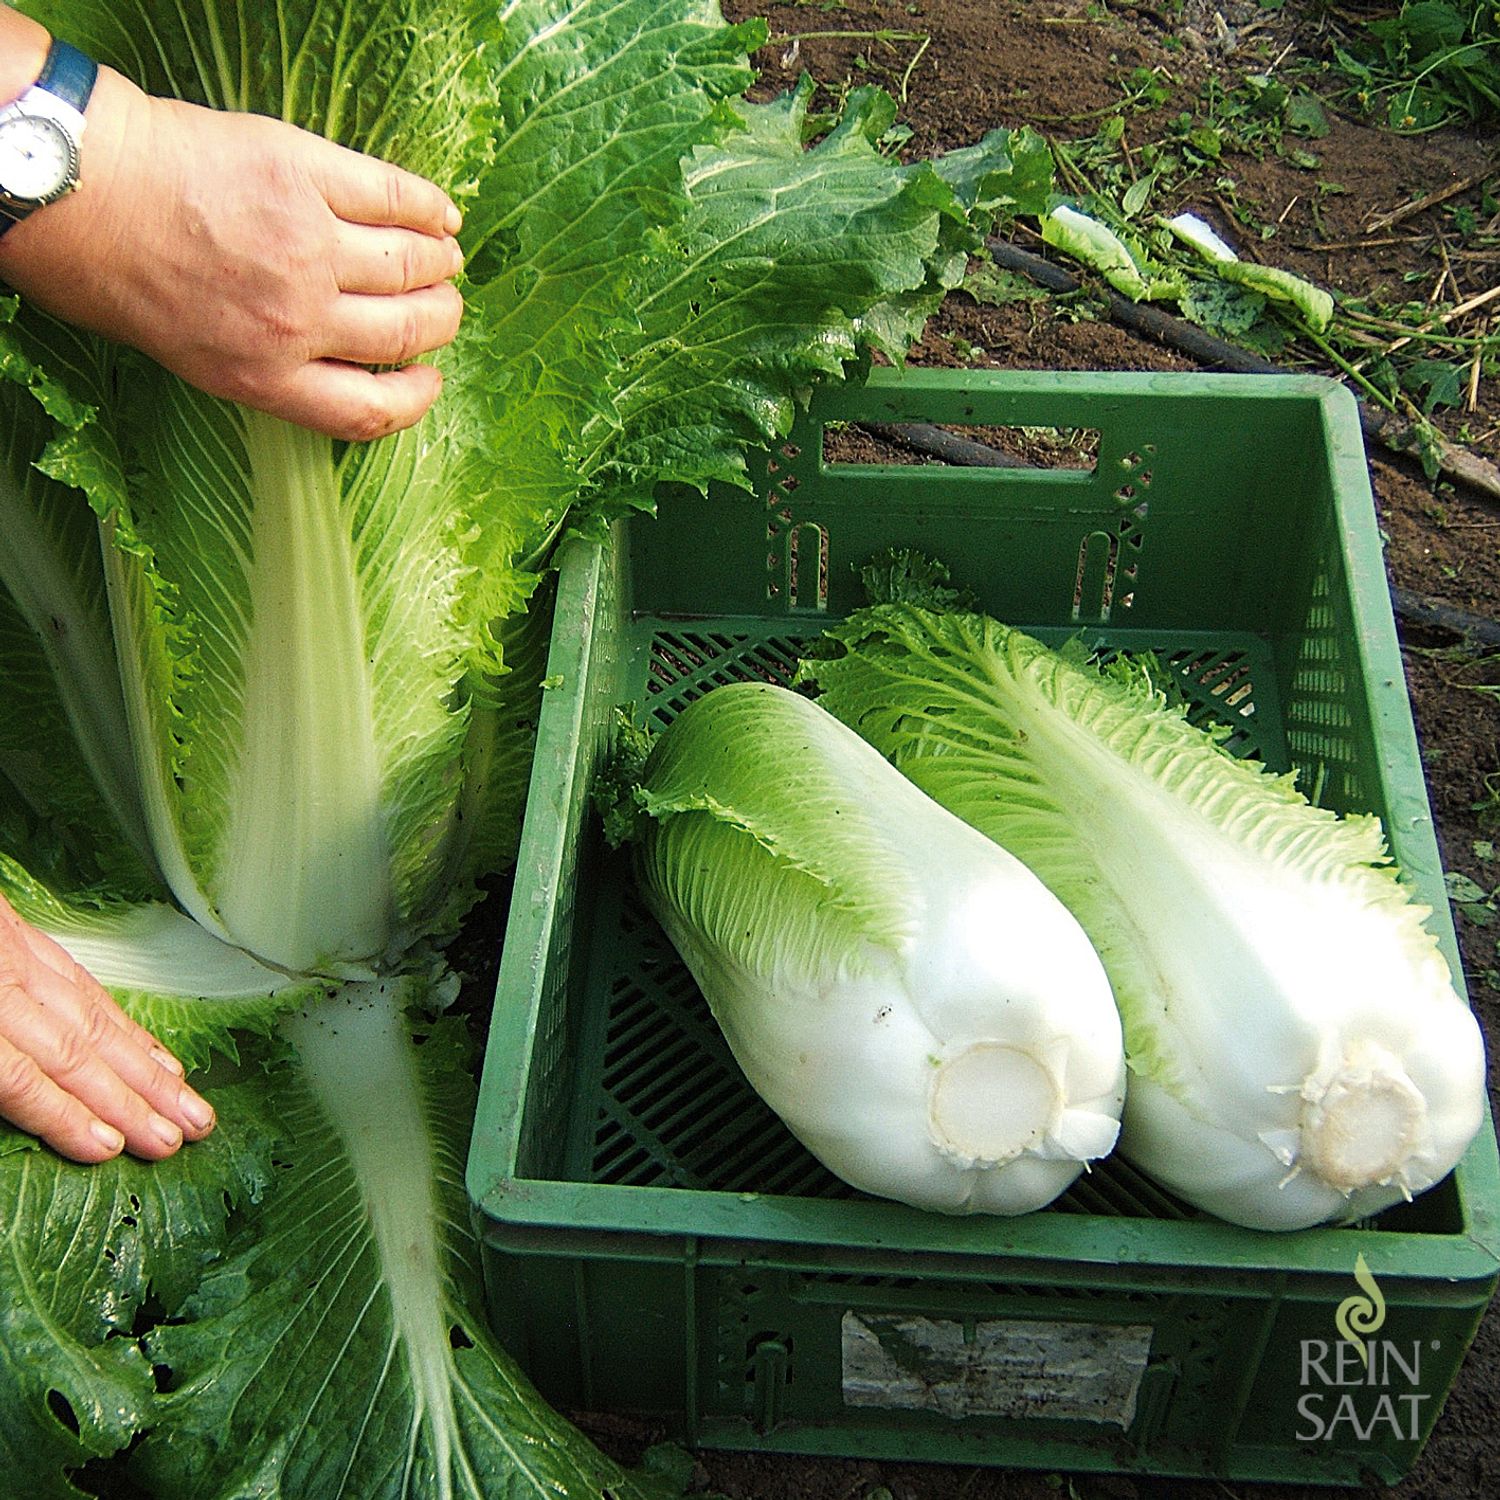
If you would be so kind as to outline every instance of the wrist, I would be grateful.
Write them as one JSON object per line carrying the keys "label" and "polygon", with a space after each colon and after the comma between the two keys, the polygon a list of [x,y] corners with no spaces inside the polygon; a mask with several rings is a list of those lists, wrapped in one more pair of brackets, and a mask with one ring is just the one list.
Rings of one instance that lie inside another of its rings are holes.
{"label": "wrist", "polygon": [[137,156],[149,159],[149,99],[134,84],[112,69],[101,67],[86,113],[88,126],[82,141],[79,188],[11,225],[0,238],[0,291],[15,291],[43,309],[106,333],[97,316],[71,311],[80,300],[89,306],[110,301],[110,262],[119,253],[122,230],[120,194],[114,190],[127,138],[132,138]]}

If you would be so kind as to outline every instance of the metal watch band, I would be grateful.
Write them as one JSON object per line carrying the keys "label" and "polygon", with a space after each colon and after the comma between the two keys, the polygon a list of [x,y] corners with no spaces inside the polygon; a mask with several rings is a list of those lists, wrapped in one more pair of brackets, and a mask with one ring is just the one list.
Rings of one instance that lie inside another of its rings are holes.
{"label": "metal watch band", "polygon": [[[70,44],[54,38],[51,42],[41,73],[31,87],[43,89],[81,114],[85,111],[96,80],[98,69],[96,62]],[[0,236],[25,216],[0,203]]]}

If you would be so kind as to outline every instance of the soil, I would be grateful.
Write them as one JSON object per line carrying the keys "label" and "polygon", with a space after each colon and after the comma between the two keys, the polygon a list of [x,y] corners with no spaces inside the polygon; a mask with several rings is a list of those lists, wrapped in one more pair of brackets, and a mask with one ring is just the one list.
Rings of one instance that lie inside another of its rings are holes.
{"label": "soil", "polygon": [[[1154,111],[1127,115],[1127,142],[1148,143],[1179,110],[1194,108],[1205,79],[1292,68],[1316,89],[1318,61],[1331,55],[1330,19],[1353,14],[1317,0],[1140,6],[1069,0],[890,0],[810,0],[765,8],[728,0],[729,19],[765,15],[772,39],[757,55],[762,97],[791,86],[804,69],[821,82],[815,106],[832,105],[849,87],[876,82],[900,98],[912,156],[974,142],[991,127],[1031,125],[1062,140],[1086,137],[1121,98],[1121,80],[1136,67],[1159,68],[1174,94]],[[1228,148],[1220,169],[1233,188],[1201,182],[1180,206],[1200,212],[1240,246],[1345,293],[1384,289],[1397,301],[1426,294],[1446,245],[1440,209],[1405,219],[1389,244],[1370,245],[1369,221],[1436,188],[1481,172],[1494,145],[1479,132],[1454,128],[1408,139],[1362,123],[1330,104],[1328,135],[1315,143],[1323,166],[1315,175],[1268,149],[1260,157]],[[697,1454],[694,1487],[738,1500],[1045,1500],[1062,1494],[1084,1500],[1215,1500],[1250,1491],[1278,1500],[1351,1492],[1287,1485],[1266,1486],[705,1452]],[[1403,654],[1446,866],[1492,890],[1500,880],[1500,864],[1481,856],[1500,829],[1475,807],[1488,799],[1500,811],[1500,653],[1480,654],[1454,636],[1401,624]],[[1409,461],[1372,449],[1370,463],[1392,585],[1489,621],[1500,620],[1500,504],[1428,482]],[[1121,370],[1194,368],[1190,360],[1106,322],[1079,318],[1052,298],[987,307],[954,292],[911,357],[918,364]],[[1397,1500],[1448,1500],[1500,1493],[1500,1435],[1491,1394],[1500,1378],[1500,1312],[1487,1316],[1424,1454],[1408,1480],[1383,1492]],[[1459,918],[1468,988],[1490,1039],[1500,1039],[1500,966],[1495,929]],[[1500,381],[1484,379],[1475,409],[1442,417],[1445,428],[1492,462],[1499,458]],[[631,1459],[654,1434],[629,1420],[575,1414],[601,1444]],[[1456,284],[1466,297],[1496,284],[1500,253],[1491,248],[1451,259]],[[1278,232],[1258,244],[1233,217],[1236,210]],[[1393,5],[1353,5],[1364,16],[1397,9]],[[1477,189],[1451,203],[1480,204]]]}

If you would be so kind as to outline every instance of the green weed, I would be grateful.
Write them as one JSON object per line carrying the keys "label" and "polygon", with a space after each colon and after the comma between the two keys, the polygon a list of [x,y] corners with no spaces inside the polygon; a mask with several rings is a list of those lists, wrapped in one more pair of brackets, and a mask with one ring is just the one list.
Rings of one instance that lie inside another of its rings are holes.
{"label": "green weed", "polygon": [[1333,69],[1345,80],[1341,98],[1402,134],[1422,133],[1459,121],[1477,125],[1500,120],[1500,6],[1493,0],[1405,0],[1396,14],[1367,21],[1347,36],[1347,45],[1334,47]]}

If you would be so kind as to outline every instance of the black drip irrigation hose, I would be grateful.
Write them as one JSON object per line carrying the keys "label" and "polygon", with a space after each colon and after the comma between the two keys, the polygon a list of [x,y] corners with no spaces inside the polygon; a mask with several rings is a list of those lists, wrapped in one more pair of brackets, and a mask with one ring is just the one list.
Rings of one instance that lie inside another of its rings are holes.
{"label": "black drip irrigation hose", "polygon": [[863,423],[858,426],[872,435],[957,466],[1026,468],[1021,461],[989,445],[951,432],[935,425],[922,423],[902,424]]}
{"label": "black drip irrigation hose", "polygon": [[[954,465],[993,468],[1026,467],[1021,461],[989,445],[930,424],[859,424],[863,432]],[[1456,635],[1474,648],[1500,648],[1500,623],[1456,608],[1403,589],[1392,587],[1391,596],[1395,615],[1411,624]]]}
{"label": "black drip irrigation hose", "polygon": [[1398,616],[1411,624],[1442,631],[1459,637],[1470,646],[1477,648],[1500,648],[1500,622],[1490,620],[1401,589],[1391,588],[1393,605]]}

